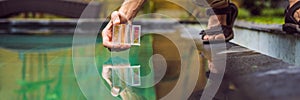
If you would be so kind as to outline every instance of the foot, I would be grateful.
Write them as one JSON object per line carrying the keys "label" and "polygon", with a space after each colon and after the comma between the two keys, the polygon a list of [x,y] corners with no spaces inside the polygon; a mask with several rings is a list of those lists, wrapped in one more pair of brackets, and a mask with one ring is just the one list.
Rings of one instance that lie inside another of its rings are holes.
{"label": "foot", "polygon": [[207,9],[207,11],[206,12],[209,17],[208,24],[208,29],[202,31],[198,34],[202,35],[202,39],[204,44],[208,44],[213,43],[211,44],[217,43],[224,42],[225,39],[225,42],[229,42],[234,37],[234,33],[232,29],[233,25],[234,22],[237,16],[238,10],[235,4],[231,3],[229,3],[229,6],[224,8],[219,8]]}
{"label": "foot", "polygon": [[[297,21],[300,21],[300,9],[296,10],[296,11],[293,16]],[[291,2],[289,4],[291,5],[288,7],[291,7],[299,1],[297,0],[288,0]]]}
{"label": "foot", "polygon": [[[208,22],[208,27],[206,28],[211,29],[213,27],[223,25],[227,25],[226,22],[226,16],[225,14],[223,15],[214,15],[210,16]],[[225,37],[224,34],[218,34],[216,35],[205,35],[203,39],[206,40],[218,40],[216,39],[220,40],[218,39],[222,40],[223,39],[224,41]]]}
{"label": "foot", "polygon": [[284,23],[282,28],[283,30],[284,31],[289,34],[293,34],[295,33],[299,34],[300,32],[300,27],[299,29],[300,22],[299,24],[300,18],[300,1],[296,0],[289,0],[289,7],[286,9],[285,14],[285,25]]}

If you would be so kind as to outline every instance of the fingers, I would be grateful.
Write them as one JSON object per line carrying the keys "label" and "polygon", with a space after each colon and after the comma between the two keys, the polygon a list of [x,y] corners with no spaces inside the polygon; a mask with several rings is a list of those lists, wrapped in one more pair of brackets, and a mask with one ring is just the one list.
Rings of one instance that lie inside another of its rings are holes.
{"label": "fingers", "polygon": [[111,42],[112,36],[112,23],[111,22],[109,23],[108,24],[103,30],[102,33],[103,44],[105,47],[112,48],[112,46],[113,46]]}
{"label": "fingers", "polygon": [[128,20],[124,13],[116,11],[114,11],[111,15],[111,20],[113,23],[113,25],[124,24],[128,22]]}
{"label": "fingers", "polygon": [[114,26],[115,25],[122,23],[121,22],[119,12],[115,11],[111,14],[111,20]]}
{"label": "fingers", "polygon": [[122,51],[130,48],[131,46],[128,44],[114,44],[111,40],[107,35],[104,35],[103,38],[103,45],[108,48],[109,48],[113,51]]}
{"label": "fingers", "polygon": [[121,13],[123,12],[114,11],[111,15],[111,20],[108,24],[104,29],[102,32],[103,44],[105,47],[109,48],[114,51],[118,51],[125,50],[131,47],[130,46],[129,44],[116,44],[112,43],[113,26],[115,25],[124,24],[122,23],[127,23],[128,19],[126,18],[125,14]]}
{"label": "fingers", "polygon": [[120,44],[120,49],[125,50],[131,47],[129,44],[122,44],[121,46]]}
{"label": "fingers", "polygon": [[123,51],[129,49],[131,46],[128,44],[113,44],[111,50],[112,51]]}

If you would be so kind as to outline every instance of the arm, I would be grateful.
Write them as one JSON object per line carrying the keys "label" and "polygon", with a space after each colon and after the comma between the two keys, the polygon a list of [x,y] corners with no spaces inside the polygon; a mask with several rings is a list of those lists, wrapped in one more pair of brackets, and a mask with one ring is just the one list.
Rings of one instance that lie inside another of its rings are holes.
{"label": "arm", "polygon": [[112,44],[112,29],[113,25],[117,25],[123,23],[127,23],[127,22],[131,23],[131,21],[137,14],[139,10],[142,6],[146,0],[125,0],[122,5],[118,11],[114,11],[111,15],[111,19],[107,26],[106,26],[102,32],[103,44],[105,46],[109,48],[124,49],[126,49],[130,47],[130,45],[116,45]]}
{"label": "arm", "polygon": [[119,12],[122,14],[123,13],[128,20],[131,20],[135,17],[142,6],[144,4],[145,0],[125,0],[120,9],[119,8]]}

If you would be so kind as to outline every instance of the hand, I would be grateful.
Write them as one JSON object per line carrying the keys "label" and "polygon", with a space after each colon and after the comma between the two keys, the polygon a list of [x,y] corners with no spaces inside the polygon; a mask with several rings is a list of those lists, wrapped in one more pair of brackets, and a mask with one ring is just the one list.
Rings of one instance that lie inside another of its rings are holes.
{"label": "hand", "polygon": [[114,51],[125,50],[131,47],[130,46],[129,44],[113,44],[112,41],[113,26],[115,25],[124,24],[128,22],[128,20],[124,14],[118,11],[114,11],[111,15],[111,19],[107,26],[106,26],[102,32],[103,44],[105,47],[109,48]]}

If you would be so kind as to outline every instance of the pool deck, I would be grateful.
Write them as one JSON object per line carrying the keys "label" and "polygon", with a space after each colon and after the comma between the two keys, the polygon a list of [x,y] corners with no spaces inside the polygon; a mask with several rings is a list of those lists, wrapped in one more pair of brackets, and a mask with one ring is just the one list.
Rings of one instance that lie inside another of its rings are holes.
{"label": "pool deck", "polygon": [[[228,53],[227,60],[227,68],[226,66],[227,71],[225,75],[227,75],[237,88],[239,92],[241,92],[246,99],[253,100],[282,100],[284,99],[295,100],[299,98],[300,90],[297,85],[298,85],[300,77],[299,78],[300,69],[299,67],[291,64],[286,63],[281,60],[264,55],[256,52],[250,51],[246,51],[244,52]],[[232,50],[245,49],[244,47],[241,47],[235,44],[229,43],[228,45]]]}

